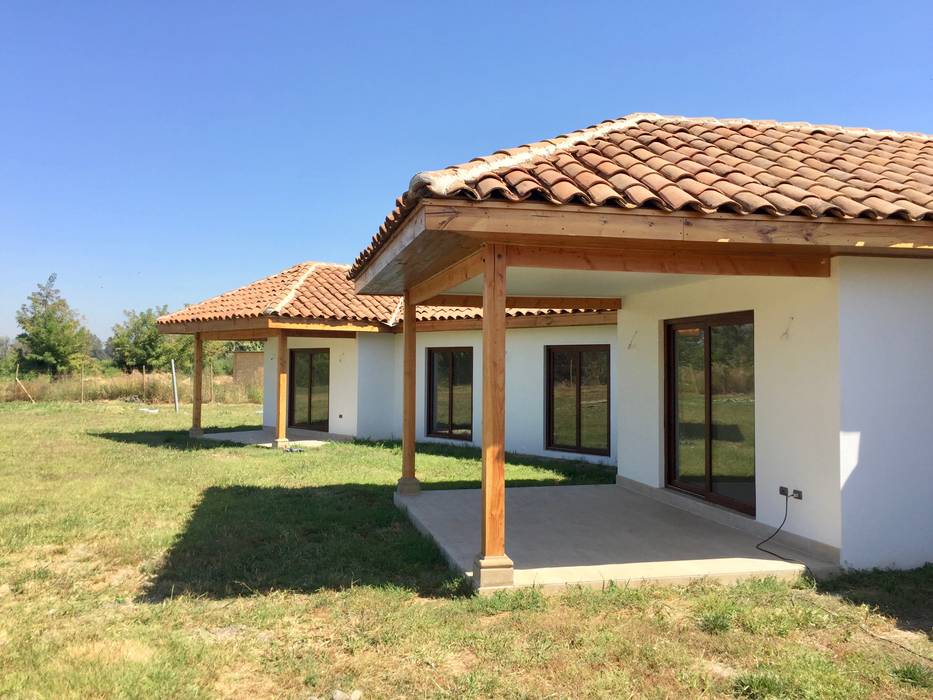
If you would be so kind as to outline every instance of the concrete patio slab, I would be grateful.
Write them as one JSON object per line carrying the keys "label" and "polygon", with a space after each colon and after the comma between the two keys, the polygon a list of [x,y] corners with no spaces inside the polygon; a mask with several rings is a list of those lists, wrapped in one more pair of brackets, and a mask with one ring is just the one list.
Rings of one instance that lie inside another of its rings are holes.
{"label": "concrete patio slab", "polygon": [[[755,549],[757,537],[616,485],[506,488],[506,553],[514,561],[514,585],[552,590],[571,585],[601,587],[611,582],[632,586],[645,583],[680,584],[699,579],[710,579],[729,584],[742,579],[772,576],[782,579],[795,579],[805,571],[803,564],[788,562]],[[471,578],[473,563],[480,546],[481,491],[474,490],[424,491],[416,495],[395,495],[396,504],[405,511],[418,529],[436,541],[451,566]],[[805,554],[775,547],[781,554],[807,563],[818,577],[838,568],[829,562],[816,560]]]}
{"label": "concrete patio slab", "polygon": [[[272,448],[274,435],[273,429],[259,429],[243,431],[223,431],[204,433],[200,438],[220,442],[230,442],[245,445]],[[352,439],[346,436],[291,428],[287,430],[286,436],[290,447],[313,448],[318,448],[332,441],[346,441]]]}

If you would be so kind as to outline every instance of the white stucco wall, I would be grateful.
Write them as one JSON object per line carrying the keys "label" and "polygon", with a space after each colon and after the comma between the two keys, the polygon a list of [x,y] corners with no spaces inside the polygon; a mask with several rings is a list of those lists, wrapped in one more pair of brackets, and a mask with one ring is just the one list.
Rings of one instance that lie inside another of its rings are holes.
{"label": "white stucco wall", "polygon": [[[370,439],[399,439],[401,435],[402,407],[402,334],[360,334],[355,339],[322,339],[294,338],[289,340],[289,349],[305,347],[329,347],[331,351],[330,432]],[[509,451],[536,455],[614,463],[616,454],[616,421],[611,416],[610,429],[611,456],[604,457],[545,450],[544,366],[546,345],[609,344],[612,372],[616,363],[616,330],[614,326],[575,327],[508,330],[506,342],[506,446]],[[417,337],[417,391],[416,440],[455,444],[464,443],[426,436],[426,357],[428,347],[473,347],[473,446],[482,443],[482,348],[481,331],[420,332]],[[276,367],[276,340],[266,342],[264,357],[264,392],[263,425],[275,425]],[[610,411],[614,411],[617,402],[615,377],[611,377]]]}
{"label": "white stucco wall", "polygon": [[[616,455],[616,422],[611,414],[610,431],[611,456],[606,457],[545,450],[545,345],[610,344],[610,367],[614,368],[617,336],[615,326],[586,326],[553,328],[511,329],[506,332],[506,449],[511,452],[568,459],[580,459],[602,463],[614,463]],[[481,330],[431,332],[417,333],[417,391],[416,440],[454,444],[465,443],[426,436],[426,369],[427,347],[471,347],[473,351],[473,424],[472,445],[480,446],[482,437],[482,341]],[[401,433],[401,413],[402,339],[400,334],[396,337],[394,403],[391,407],[391,414],[395,419],[395,436]],[[615,378],[611,376],[610,411],[614,411],[617,402]]]}
{"label": "white stucco wall", "polygon": [[840,541],[840,500],[837,465],[839,461],[838,354],[836,279],[741,277],[720,277],[675,287],[627,296],[619,316],[617,375],[619,379],[618,425],[619,475],[656,487],[664,486],[663,321],[667,319],[753,309],[755,315],[756,453],[756,517],[760,521],[777,527],[784,514],[784,498],[777,493],[780,485],[804,491],[803,501],[791,501],[786,530],[838,548]]}
{"label": "white stucco wall", "polygon": [[933,357],[933,261],[888,259],[838,258],[839,296],[841,443],[840,481],[842,497],[842,562],[849,566],[914,567],[933,560]]}
{"label": "white stucco wall", "polygon": [[[330,358],[329,432],[341,435],[355,435],[357,431],[357,393],[358,381],[357,358],[357,344],[355,338],[288,338],[288,349],[313,348],[330,348]],[[264,383],[263,426],[274,426],[276,421],[277,371],[277,339],[271,339],[265,343],[264,356]]]}
{"label": "white stucco wall", "polygon": [[356,436],[365,439],[396,439],[400,438],[401,422],[401,398],[396,399],[398,379],[397,374],[396,353],[401,351],[397,334],[381,333],[359,333],[357,342],[358,366],[359,371],[357,397],[358,415]]}

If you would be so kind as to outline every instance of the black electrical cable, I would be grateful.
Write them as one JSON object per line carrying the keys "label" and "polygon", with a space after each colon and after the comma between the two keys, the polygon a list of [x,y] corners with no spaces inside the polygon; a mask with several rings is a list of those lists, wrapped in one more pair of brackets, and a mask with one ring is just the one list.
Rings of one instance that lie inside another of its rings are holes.
{"label": "black electrical cable", "polygon": [[786,557],[778,553],[763,547],[763,545],[770,541],[781,532],[787,520],[789,512],[789,495],[785,494],[785,510],[783,518],[779,526],[773,533],[763,540],[755,545],[756,549],[770,555],[789,563],[794,563],[802,565],[811,579],[816,580],[816,576],[805,562]]}

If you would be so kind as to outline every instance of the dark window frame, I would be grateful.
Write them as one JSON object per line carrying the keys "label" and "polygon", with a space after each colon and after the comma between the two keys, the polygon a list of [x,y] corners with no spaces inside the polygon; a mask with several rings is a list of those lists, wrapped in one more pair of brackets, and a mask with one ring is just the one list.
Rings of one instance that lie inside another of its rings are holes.
{"label": "dark window frame", "polygon": [[[426,348],[426,385],[427,389],[425,419],[426,417],[425,435],[429,437],[438,438],[462,442],[473,442],[473,420],[474,416],[473,405],[474,381],[473,346],[452,346],[450,347],[432,347]],[[453,355],[457,352],[465,352],[469,354],[469,361],[471,369],[470,394],[470,426],[468,435],[454,434],[453,421],[453,390],[454,386],[453,377],[454,370]],[[448,430],[444,432],[433,431],[435,413],[434,386],[434,353],[450,354],[448,384]]]}
{"label": "dark window frame", "polygon": [[[612,433],[611,428],[612,364],[611,344],[574,344],[569,345],[545,345],[545,450],[602,456],[610,456],[611,452]],[[582,368],[582,363],[579,359],[583,351],[605,351],[607,366],[607,407],[606,426],[607,444],[605,449],[582,447],[582,416],[581,395],[582,383],[578,375],[576,385],[576,446],[556,445],[554,438],[553,369],[553,357],[555,352],[577,352],[578,368]]]}
{"label": "dark window frame", "polygon": [[[664,394],[665,408],[664,421],[665,485],[669,488],[685,492],[716,504],[754,516],[756,512],[755,503],[751,504],[714,493],[711,486],[712,472],[712,398],[711,327],[751,323],[754,329],[754,310],[741,311],[664,320]],[[675,472],[677,448],[675,422],[676,418],[675,365],[673,334],[676,329],[701,328],[704,333],[704,380],[705,404],[704,417],[706,434],[705,443],[705,488],[699,488],[677,481]],[[756,452],[756,474],[757,478],[757,456]]]}
{"label": "dark window frame", "polygon": [[[288,390],[287,421],[287,426],[299,429],[312,430],[319,432],[329,432],[330,426],[330,419],[329,412],[323,430],[311,427],[312,423],[296,424],[294,418],[294,407],[295,401],[294,388],[295,366],[297,354],[306,354],[310,355],[327,353],[328,357],[328,410],[330,405],[330,347],[317,347],[315,348],[294,348],[289,350],[289,365],[287,383]],[[308,416],[311,417],[311,403],[313,391],[309,384],[308,401]],[[309,363],[313,363],[313,359],[309,357]]]}

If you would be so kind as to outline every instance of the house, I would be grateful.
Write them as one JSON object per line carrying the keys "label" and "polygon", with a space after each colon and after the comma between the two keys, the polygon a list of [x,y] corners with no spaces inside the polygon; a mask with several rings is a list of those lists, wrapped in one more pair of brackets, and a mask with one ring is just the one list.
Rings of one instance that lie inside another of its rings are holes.
{"label": "house", "polygon": [[[350,266],[306,261],[271,276],[157,319],[161,332],[195,334],[198,364],[203,340],[265,340],[263,367],[263,424],[267,435],[250,435],[250,441],[288,444],[288,439],[338,438],[399,439],[402,431],[401,402],[402,329],[406,323],[400,296],[357,296],[347,275]],[[510,308],[507,312],[510,390],[515,399],[507,408],[512,427],[506,448],[526,454],[566,458],[571,453],[584,460],[608,463],[615,457],[614,425],[611,421],[609,369],[615,351],[618,299],[574,299],[588,308],[562,309],[547,306],[562,300],[541,297],[520,300],[531,308]],[[481,394],[473,389],[473,376],[480,377],[481,309],[469,306],[419,306],[417,372],[424,390],[417,395],[417,440],[479,445],[480,433],[474,429],[474,416],[481,415]],[[582,352],[592,370],[587,375],[589,399],[583,414],[582,441],[562,430],[548,432],[546,427],[555,425],[544,410],[528,410],[529,401],[541,407],[546,384],[558,400],[547,404],[561,414],[567,410],[564,393],[576,404],[576,389],[566,382],[547,385],[546,361],[564,362]],[[202,435],[200,401],[195,401],[193,434]],[[470,299],[450,297],[440,301],[470,303]]]}
{"label": "house", "polygon": [[[621,300],[611,372],[617,398],[613,404],[620,505],[624,492],[668,500],[708,517],[776,528],[781,524],[796,546],[848,567],[912,567],[933,560],[933,361],[933,137],[921,134],[766,121],[701,119],[635,114],[416,177],[350,271],[358,294],[402,294],[407,314],[438,295],[472,295],[482,307],[482,428],[483,482],[475,527],[478,552],[471,574],[480,589],[517,584],[521,551],[543,546],[522,522],[509,530],[517,559],[510,558],[504,472],[504,448],[512,431],[505,309],[509,296],[594,296]],[[416,348],[414,327],[404,329],[404,445],[400,491],[416,490]],[[441,541],[449,516],[427,511],[438,495],[398,497],[425,529]],[[522,518],[530,517],[518,489],[509,489]],[[573,496],[566,494],[538,505],[552,507]],[[620,521],[618,538],[636,525]]]}

